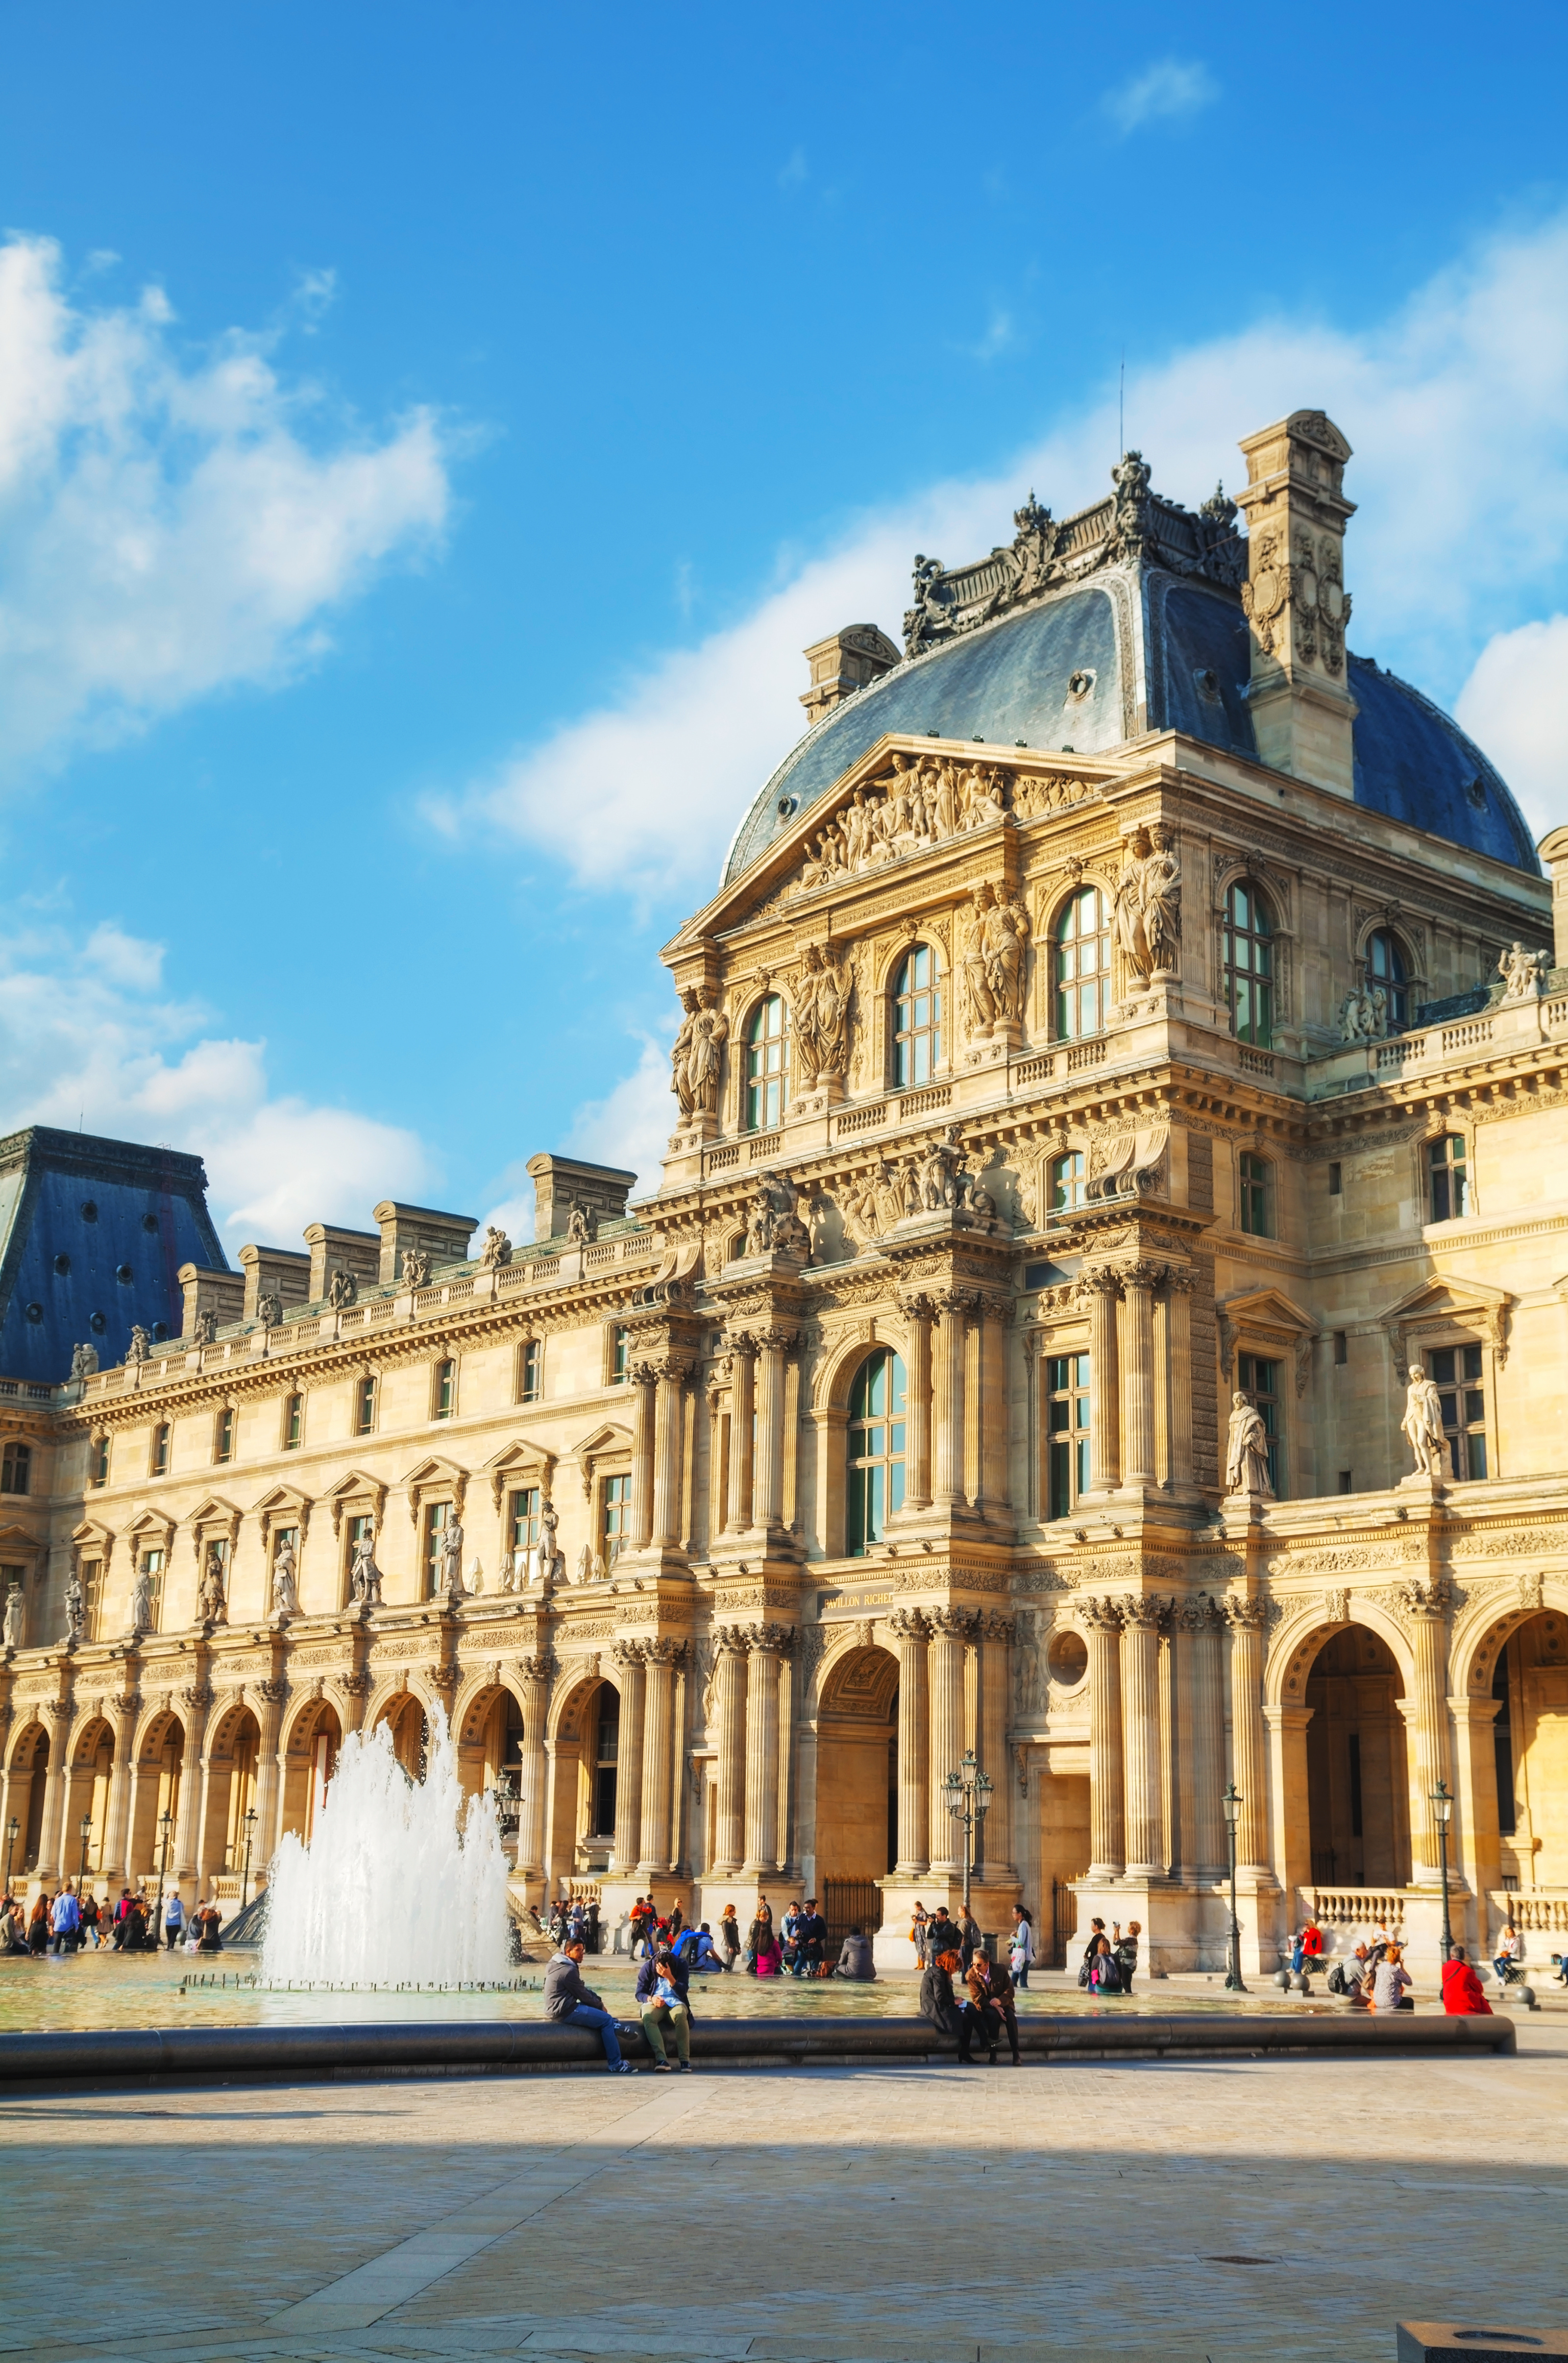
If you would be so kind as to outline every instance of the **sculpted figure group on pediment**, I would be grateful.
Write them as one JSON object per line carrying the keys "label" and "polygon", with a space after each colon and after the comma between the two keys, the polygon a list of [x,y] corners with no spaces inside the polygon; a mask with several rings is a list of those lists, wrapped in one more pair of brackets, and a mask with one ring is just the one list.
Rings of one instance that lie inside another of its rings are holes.
{"label": "sculpted figure group on pediment", "polygon": [[[797,882],[796,892],[807,892],[843,876],[862,874],[898,858],[994,825],[1015,806],[1014,776],[996,765],[963,764],[927,753],[916,759],[900,752],[894,755],[892,770],[866,787],[856,789],[835,820],[819,831]],[[1044,782],[1031,782],[1030,810],[1036,809],[1032,793]]]}
{"label": "sculpted figure group on pediment", "polygon": [[950,1126],[942,1135],[895,1165],[884,1158],[843,1184],[838,1192],[838,1204],[849,1237],[858,1248],[865,1248],[899,1223],[946,1211],[966,1215],[971,1227],[985,1230],[1000,1226],[996,1201],[984,1182],[984,1158],[962,1147],[958,1126]]}

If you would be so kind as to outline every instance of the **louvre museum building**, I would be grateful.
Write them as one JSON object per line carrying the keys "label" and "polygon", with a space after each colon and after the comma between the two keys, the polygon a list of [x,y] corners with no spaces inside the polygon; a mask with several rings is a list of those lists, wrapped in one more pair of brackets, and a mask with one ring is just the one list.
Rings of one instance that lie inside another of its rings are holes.
{"label": "louvre museum building", "polygon": [[[973,1893],[985,1928],[1028,1904],[1048,1957],[1100,1916],[1140,1923],[1152,1973],[1223,1966],[1234,1847],[1244,1971],[1266,1972],[1309,1911],[1339,1947],[1384,1920],[1431,1967],[1442,1929],[1484,1945],[1511,1912],[1532,1959],[1568,1943],[1568,829],[1534,845],[1506,782],[1444,713],[1349,642],[1356,551],[1344,435],[1309,409],[1244,438],[1246,485],[1194,511],[1162,498],[1134,451],[1094,505],[1058,519],[1030,494],[1008,539],[970,565],[920,557],[901,641],[851,624],[809,649],[805,734],[766,783],[738,782],[736,836],[716,892],[664,949],[679,1009],[662,1179],[633,1202],[633,1174],[539,1152],[531,1242],[400,1202],[225,1259],[195,1157],[35,1128],[0,1143],[0,1836],[30,1888],[66,1876],[240,1898],[287,1831],[308,1832],[347,1736],[384,1725],[411,1771],[438,1710],[451,1721],[467,1785],[501,1792],[517,1899],[591,1891],[613,1932],[639,1892],[700,1917],[812,1893],[837,1931],[869,1921],[884,1964],[908,1962],[910,1910]],[[972,1832],[951,1809],[957,1775],[990,1782]]]}

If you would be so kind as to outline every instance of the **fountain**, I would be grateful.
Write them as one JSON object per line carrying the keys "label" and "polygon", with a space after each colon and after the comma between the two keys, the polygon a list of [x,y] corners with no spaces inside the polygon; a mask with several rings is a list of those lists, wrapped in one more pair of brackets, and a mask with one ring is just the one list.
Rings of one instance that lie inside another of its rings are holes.
{"label": "fountain", "polygon": [[395,1753],[388,1726],[346,1738],[307,1843],[285,1835],[271,1866],[261,1966],[263,1981],[443,1985],[506,1979],[511,1974],[506,1865],[493,1797],[465,1794],[446,1716],[439,1703],[428,1714],[425,1777],[411,1781]]}

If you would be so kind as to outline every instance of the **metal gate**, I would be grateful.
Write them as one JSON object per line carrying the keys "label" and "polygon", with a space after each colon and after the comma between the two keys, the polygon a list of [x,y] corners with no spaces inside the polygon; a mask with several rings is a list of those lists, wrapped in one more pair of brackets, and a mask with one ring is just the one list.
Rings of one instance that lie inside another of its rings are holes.
{"label": "metal gate", "polygon": [[823,1883],[822,1912],[828,1925],[829,1944],[836,1952],[852,1927],[859,1926],[866,1936],[874,1936],[882,1923],[882,1892],[877,1881],[827,1879]]}
{"label": "metal gate", "polygon": [[1068,1953],[1077,1924],[1076,1895],[1071,1884],[1053,1880],[1051,1891],[1051,1918],[1050,1959],[1042,1966],[1059,1969],[1068,1967]]}

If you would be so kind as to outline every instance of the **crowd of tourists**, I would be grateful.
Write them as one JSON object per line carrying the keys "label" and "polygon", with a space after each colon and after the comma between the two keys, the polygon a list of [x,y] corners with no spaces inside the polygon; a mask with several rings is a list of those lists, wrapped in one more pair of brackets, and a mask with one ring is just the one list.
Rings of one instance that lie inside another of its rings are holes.
{"label": "crowd of tourists", "polygon": [[156,1901],[139,1889],[123,1888],[117,1901],[99,1900],[94,1888],[83,1883],[79,1895],[74,1882],[67,1880],[51,1892],[46,1882],[28,1907],[25,1894],[8,1889],[0,1898],[0,1958],[60,1958],[99,1948],[126,1953],[155,1952],[161,1949],[213,1953],[221,1949],[222,1910],[215,1898],[201,1899],[187,1911],[177,1887],[169,1888],[161,1914]]}

